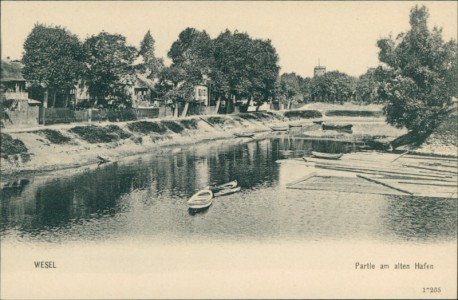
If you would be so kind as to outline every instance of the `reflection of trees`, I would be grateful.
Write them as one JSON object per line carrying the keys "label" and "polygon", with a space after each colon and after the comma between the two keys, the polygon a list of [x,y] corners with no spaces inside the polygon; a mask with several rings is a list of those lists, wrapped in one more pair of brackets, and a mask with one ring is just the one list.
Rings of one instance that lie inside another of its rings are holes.
{"label": "reflection of trees", "polygon": [[449,199],[433,198],[420,197],[416,198],[397,196],[391,196],[387,198],[388,203],[386,207],[385,215],[381,218],[384,222],[387,229],[395,235],[403,239],[430,240],[450,240],[456,238],[457,230],[457,202]]}
{"label": "reflection of trees", "polygon": [[251,187],[265,182],[278,180],[278,165],[272,162],[277,158],[272,155],[269,141],[257,141],[245,144],[231,145],[224,145],[214,149],[210,149],[202,154],[192,150],[182,153],[160,156],[143,157],[126,163],[122,165],[117,163],[107,164],[95,169],[66,177],[54,177],[48,180],[36,180],[29,183],[30,193],[10,192],[2,192],[1,216],[2,230],[9,226],[19,226],[22,230],[31,232],[65,226],[70,224],[73,220],[97,218],[103,216],[112,216],[129,206],[123,198],[130,199],[122,196],[139,189],[147,189],[151,191],[148,195],[149,199],[145,199],[146,203],[153,202],[158,194],[167,193],[168,197],[161,197],[161,202],[174,196],[186,197],[208,184],[226,182],[237,178],[242,187]]}

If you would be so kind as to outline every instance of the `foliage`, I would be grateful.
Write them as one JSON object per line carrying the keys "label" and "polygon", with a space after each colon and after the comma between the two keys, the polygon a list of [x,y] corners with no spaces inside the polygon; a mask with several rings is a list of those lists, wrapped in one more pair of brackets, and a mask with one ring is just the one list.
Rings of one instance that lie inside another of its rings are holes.
{"label": "foliage", "polygon": [[24,42],[24,54],[22,60],[24,65],[23,72],[24,78],[33,84],[41,86],[45,88],[54,90],[54,95],[58,92],[73,89],[80,75],[83,68],[83,60],[84,58],[81,44],[77,36],[60,27],[51,27],[40,24],[36,24]]}
{"label": "foliage", "polygon": [[214,68],[211,74],[216,94],[223,97],[228,98],[229,95],[233,95],[238,98],[253,98],[260,101],[265,101],[274,96],[275,90],[275,84],[279,75],[278,56],[275,49],[272,45],[270,40],[251,39],[247,33],[231,32],[227,30],[222,33],[213,41],[214,51]]}
{"label": "foliage", "polygon": [[84,140],[90,143],[107,143],[129,138],[131,135],[115,125],[105,126],[107,127],[102,127],[92,125],[88,126],[80,126],[72,128],[69,131],[78,135]]}
{"label": "foliage", "polygon": [[337,101],[341,102],[350,100],[353,96],[354,86],[355,88],[355,79],[348,75],[344,73],[337,71],[331,71],[321,76],[317,76],[313,78],[312,83],[312,97],[314,101],[330,102],[334,103]]}
{"label": "foliage", "polygon": [[36,133],[45,137],[52,143],[57,144],[65,144],[71,141],[71,138],[64,135],[58,131],[57,130],[45,129],[44,130],[40,130],[36,132]]}
{"label": "foliage", "polygon": [[9,155],[18,154],[24,153],[28,151],[28,150],[22,141],[18,139],[14,139],[8,134],[4,133],[0,133],[0,143],[1,149],[0,147],[1,156],[5,158]]}
{"label": "foliage", "polygon": [[449,112],[452,96],[457,94],[456,75],[457,77],[456,41],[443,42],[442,38],[441,29],[434,27],[431,32],[426,25],[429,14],[427,8],[415,6],[410,13],[410,28],[408,32],[399,34],[396,39],[389,37],[378,40],[377,44],[380,50],[379,55],[380,62],[387,64],[384,69],[386,77],[380,92],[380,97],[387,103],[384,109],[388,123],[400,128],[405,127],[409,130],[419,134],[429,134]]}
{"label": "foliage", "polygon": [[155,41],[152,36],[149,30],[148,30],[140,44],[140,47],[138,52],[138,56],[142,58],[142,63],[138,65],[138,69],[141,73],[146,74],[147,78],[152,79],[157,78],[164,67],[164,63],[162,58],[157,58],[155,55]]}
{"label": "foliage", "polygon": [[284,116],[290,119],[295,119],[314,118],[320,118],[322,117],[322,113],[320,111],[314,110],[297,110],[293,111],[288,111],[284,112]]}
{"label": "foliage", "polygon": [[187,28],[180,33],[178,38],[172,45],[168,53],[168,57],[172,59],[172,64],[169,68],[164,68],[159,77],[158,91],[164,95],[168,103],[175,103],[179,101],[188,102],[194,100],[193,95],[195,85],[200,84],[208,75],[210,71],[212,62],[212,53],[211,40],[208,34],[204,31],[199,31],[193,28]]}
{"label": "foliage", "polygon": [[142,121],[138,121],[138,122],[129,123],[127,126],[130,131],[137,132],[145,134],[152,133],[165,133],[168,129],[163,125],[159,123],[153,122]]}
{"label": "foliage", "polygon": [[110,34],[106,32],[102,32],[88,38],[83,45],[86,56],[85,85],[86,83],[91,98],[96,99],[96,104],[107,105],[106,99],[119,99],[125,106],[130,107],[131,105],[128,89],[133,83],[133,77],[134,69],[132,65],[135,57],[136,50],[134,47],[126,45],[126,40],[124,36],[117,34]]}

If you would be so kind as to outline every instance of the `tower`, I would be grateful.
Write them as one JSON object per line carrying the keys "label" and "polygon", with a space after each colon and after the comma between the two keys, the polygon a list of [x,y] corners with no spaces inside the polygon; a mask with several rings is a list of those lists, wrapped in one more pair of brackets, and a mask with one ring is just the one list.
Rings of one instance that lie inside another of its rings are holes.
{"label": "tower", "polygon": [[314,67],[314,77],[321,76],[325,74],[326,72],[326,67],[324,66],[320,66],[320,59],[318,62],[318,66]]}

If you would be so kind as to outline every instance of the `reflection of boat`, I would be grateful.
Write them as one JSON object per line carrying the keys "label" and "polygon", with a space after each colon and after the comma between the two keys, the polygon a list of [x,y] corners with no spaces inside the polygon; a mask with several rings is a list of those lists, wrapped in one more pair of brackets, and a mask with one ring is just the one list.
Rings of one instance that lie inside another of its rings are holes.
{"label": "reflection of boat", "polygon": [[347,130],[347,131],[351,130],[353,125],[351,124],[327,124],[323,123],[322,125],[322,129],[325,130]]}
{"label": "reflection of boat", "polygon": [[314,157],[326,159],[339,159],[344,155],[341,153],[335,154],[331,153],[327,153],[317,152],[312,151],[312,154]]}
{"label": "reflection of boat", "polygon": [[235,133],[233,134],[237,137],[244,137],[251,138],[256,134],[250,133]]}
{"label": "reflection of boat", "polygon": [[208,207],[212,204],[213,193],[211,190],[205,189],[206,190],[201,190],[196,193],[187,201],[189,208],[194,209],[202,209]]}
{"label": "reflection of boat", "polygon": [[231,194],[237,192],[241,190],[241,187],[236,187],[232,188],[226,188],[219,191],[215,193],[214,194],[215,197],[219,196],[223,196]]}
{"label": "reflection of boat", "polygon": [[235,180],[219,185],[215,185],[206,187],[206,189],[210,190],[214,193],[218,192],[224,189],[231,189],[237,187],[238,183],[237,180]]}
{"label": "reflection of boat", "polygon": [[288,127],[270,127],[272,131],[288,131]]}

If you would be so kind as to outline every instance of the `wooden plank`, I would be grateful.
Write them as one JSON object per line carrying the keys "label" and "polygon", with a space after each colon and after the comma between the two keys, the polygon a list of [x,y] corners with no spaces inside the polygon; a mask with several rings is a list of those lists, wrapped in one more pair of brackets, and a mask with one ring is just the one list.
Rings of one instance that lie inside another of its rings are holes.
{"label": "wooden plank", "polygon": [[413,165],[407,164],[403,164],[403,166],[425,170],[437,172],[442,173],[454,174],[454,175],[458,174],[458,172],[455,171],[443,170],[432,168],[424,167]]}
{"label": "wooden plank", "polygon": [[305,176],[298,179],[287,184],[286,185],[287,187],[309,179],[316,176],[317,174],[316,172],[312,172]]}
{"label": "wooden plank", "polygon": [[398,183],[404,184],[421,185],[435,186],[450,187],[458,187],[457,185],[452,185],[442,184],[434,183],[412,182],[402,181],[398,181]]}
{"label": "wooden plank", "polygon": [[333,170],[339,171],[350,172],[358,173],[371,174],[382,175],[387,174],[408,175],[419,176],[435,178],[444,178],[444,176],[439,175],[435,175],[425,174],[425,175],[418,173],[411,173],[403,172],[389,171],[381,169],[377,170],[378,169],[359,168],[341,167],[329,165],[322,165],[318,164],[314,167],[319,168]]}
{"label": "wooden plank", "polygon": [[392,189],[402,192],[412,195],[414,194],[410,192],[390,185],[388,184],[375,179],[358,174],[357,176],[360,178],[362,178],[372,182],[377,183]]}
{"label": "wooden plank", "polygon": [[409,153],[410,151],[409,150],[405,152],[390,162],[392,163],[401,158],[405,155]]}

